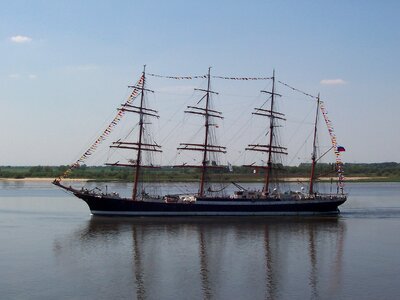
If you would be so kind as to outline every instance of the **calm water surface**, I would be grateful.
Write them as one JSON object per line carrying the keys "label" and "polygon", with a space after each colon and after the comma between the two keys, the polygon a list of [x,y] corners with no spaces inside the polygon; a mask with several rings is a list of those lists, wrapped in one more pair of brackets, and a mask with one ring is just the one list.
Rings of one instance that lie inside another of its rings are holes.
{"label": "calm water surface", "polygon": [[[131,219],[91,217],[86,204],[47,183],[33,182],[0,182],[0,285],[1,299],[400,299],[400,183],[370,183],[348,184],[349,200],[342,207],[340,216],[333,217],[179,218],[141,218]],[[110,188],[129,193],[130,184],[111,184]]]}

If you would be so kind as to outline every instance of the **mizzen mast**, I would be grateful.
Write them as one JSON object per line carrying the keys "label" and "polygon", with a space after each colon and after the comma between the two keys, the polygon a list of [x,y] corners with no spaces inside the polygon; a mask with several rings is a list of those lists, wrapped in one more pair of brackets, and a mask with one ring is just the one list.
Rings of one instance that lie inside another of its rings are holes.
{"label": "mizzen mast", "polygon": [[315,169],[317,160],[316,158],[317,146],[316,148],[317,132],[318,120],[319,112],[320,100],[320,96],[318,93],[317,99],[317,103],[315,120],[314,124],[313,143],[312,162],[311,167],[311,171],[309,189],[309,193],[311,196],[314,192],[315,171]]}
{"label": "mizzen mast", "polygon": [[223,119],[222,112],[217,111],[210,108],[211,107],[210,98],[211,94],[215,94],[218,95],[218,93],[210,89],[210,74],[211,66],[208,70],[207,79],[207,89],[194,89],[205,93],[203,97],[199,100],[197,104],[198,104],[205,99],[205,107],[191,106],[187,106],[187,110],[185,110],[185,113],[200,115],[204,116],[204,126],[205,130],[203,143],[180,143],[180,146],[176,149],[181,150],[198,151],[203,152],[201,165],[189,165],[185,164],[178,167],[201,168],[201,175],[199,191],[199,197],[205,197],[205,186],[207,171],[210,168],[222,168],[213,164],[209,159],[209,154],[212,152],[226,153],[226,147],[215,145],[214,146],[210,140],[211,126],[218,126],[212,122],[212,119],[215,118]]}

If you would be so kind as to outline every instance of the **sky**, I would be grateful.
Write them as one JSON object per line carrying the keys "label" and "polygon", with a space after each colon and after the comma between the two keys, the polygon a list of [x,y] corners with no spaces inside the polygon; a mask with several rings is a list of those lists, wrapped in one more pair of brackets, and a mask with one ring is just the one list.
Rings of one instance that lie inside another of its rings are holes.
{"label": "sky", "polygon": [[[21,1],[2,1],[0,13],[0,165],[57,165],[74,163],[113,117],[119,104],[124,102],[129,92],[127,86],[136,83],[146,63],[148,72],[165,75],[203,75],[211,65],[213,75],[247,77],[268,77],[276,70],[277,79],[312,94],[320,93],[327,106],[339,143],[347,149],[342,158],[349,163],[400,161],[400,144],[397,115],[400,110],[400,61],[398,57],[400,50],[400,2],[388,0],[384,1],[207,1],[89,1]],[[154,102],[160,109],[159,134],[174,128],[170,123],[174,116],[180,120],[184,117],[176,112],[193,92],[193,88],[204,85],[203,81],[179,81],[149,78],[148,85],[155,90]],[[212,87],[221,92],[220,110],[239,116],[258,96],[258,91],[269,86],[266,82],[233,85],[228,82],[215,80]],[[230,139],[241,123],[227,117],[222,140]],[[169,145],[163,150],[166,156],[172,156],[176,145]],[[231,153],[240,152],[238,144],[231,144]],[[288,93],[283,86],[278,86],[278,92]],[[253,92],[254,98],[245,97]],[[289,110],[294,108],[284,103]],[[238,102],[241,95],[244,102]]]}

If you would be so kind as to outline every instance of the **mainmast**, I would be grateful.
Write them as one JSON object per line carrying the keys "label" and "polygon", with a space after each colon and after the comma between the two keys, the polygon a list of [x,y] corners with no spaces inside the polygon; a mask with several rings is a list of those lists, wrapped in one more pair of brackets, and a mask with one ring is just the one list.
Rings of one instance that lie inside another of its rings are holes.
{"label": "mainmast", "polygon": [[[267,169],[265,175],[265,179],[264,192],[268,194],[269,190],[269,184],[271,175],[272,161],[272,155],[271,146],[273,145],[274,131],[274,118],[271,114],[270,121],[270,125],[269,132],[270,130],[269,140],[269,144],[270,148],[268,154]],[[272,83],[271,101],[271,105],[270,109],[272,113],[274,110],[275,88],[275,70],[273,70]]]}
{"label": "mainmast", "polygon": [[205,99],[205,107],[189,106],[185,113],[195,114],[204,116],[204,125],[205,129],[204,140],[203,144],[185,143],[181,143],[177,150],[184,150],[199,151],[203,152],[202,161],[201,165],[182,165],[178,167],[201,168],[201,174],[199,192],[199,196],[202,197],[205,195],[204,190],[206,179],[207,170],[210,168],[219,168],[221,167],[212,164],[209,160],[209,152],[215,152],[226,153],[226,147],[211,144],[210,139],[210,126],[217,126],[211,122],[212,118],[218,118],[223,119],[222,112],[217,111],[210,108],[210,99],[211,94],[217,94],[219,93],[210,90],[210,81],[211,77],[210,74],[211,66],[208,70],[207,79],[207,89],[194,89],[200,91],[205,92],[205,94],[198,103]]}
{"label": "mainmast", "polygon": [[311,196],[314,192],[314,185],[315,177],[316,157],[316,153],[317,149],[316,145],[317,135],[317,129],[319,112],[320,100],[320,96],[318,93],[317,100],[317,104],[315,120],[314,125],[313,144],[312,161],[311,169],[310,182],[309,189],[309,193]]}
{"label": "mainmast", "polygon": [[202,171],[201,176],[200,187],[199,191],[200,197],[204,196],[204,183],[207,167],[207,156],[208,148],[207,150],[209,131],[209,121],[210,117],[208,114],[209,110],[210,90],[210,70],[211,68],[209,66],[207,77],[207,84],[206,97],[205,114],[206,112],[205,119],[205,132],[204,145],[206,145],[206,147],[204,147],[202,165]]}
{"label": "mainmast", "polygon": [[244,150],[258,151],[267,153],[267,167],[258,167],[265,169],[265,174],[263,190],[264,195],[269,195],[269,187],[271,179],[271,174],[273,166],[273,160],[272,153],[287,155],[287,148],[276,145],[275,136],[276,119],[282,120],[286,120],[283,114],[279,112],[275,111],[275,97],[277,96],[281,97],[281,95],[275,92],[275,71],[274,69],[272,79],[272,87],[271,92],[262,90],[261,92],[270,95],[271,102],[269,110],[260,108],[255,108],[255,112],[251,114],[269,117],[269,135],[268,140],[266,145],[258,144],[251,144]]}
{"label": "mainmast", "polygon": [[145,101],[145,93],[150,92],[154,93],[154,91],[145,88],[146,76],[145,70],[146,66],[145,65],[142,74],[142,85],[136,86],[128,86],[131,88],[137,89],[141,91],[140,104],[136,106],[128,104],[123,104],[119,110],[127,112],[131,112],[139,114],[139,132],[137,142],[127,142],[119,140],[113,143],[112,148],[119,148],[136,150],[136,160],[131,163],[118,163],[120,162],[106,164],[108,165],[115,166],[133,167],[135,169],[134,174],[134,183],[132,195],[132,200],[136,202],[138,193],[138,185],[140,181],[141,171],[142,168],[157,168],[156,166],[150,165],[142,165],[142,159],[143,151],[162,152],[161,146],[156,143],[147,143],[143,141],[146,122],[145,121],[145,117],[155,117],[159,118],[158,112],[152,109],[146,108]]}

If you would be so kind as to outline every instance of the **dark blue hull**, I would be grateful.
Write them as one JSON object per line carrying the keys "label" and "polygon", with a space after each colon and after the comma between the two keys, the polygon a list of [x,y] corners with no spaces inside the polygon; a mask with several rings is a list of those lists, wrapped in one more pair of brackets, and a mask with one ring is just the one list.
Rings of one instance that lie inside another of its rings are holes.
{"label": "dark blue hull", "polygon": [[267,200],[263,199],[253,200],[246,200],[226,198],[211,199],[201,198],[195,202],[189,203],[170,203],[160,202],[156,200],[150,201],[133,201],[129,199],[114,198],[106,196],[92,195],[74,191],[74,195],[85,201],[94,215],[134,216],[235,216],[266,215],[291,215],[324,214],[339,213],[338,207],[346,201],[346,196],[328,197],[321,197],[320,199],[300,200]]}

